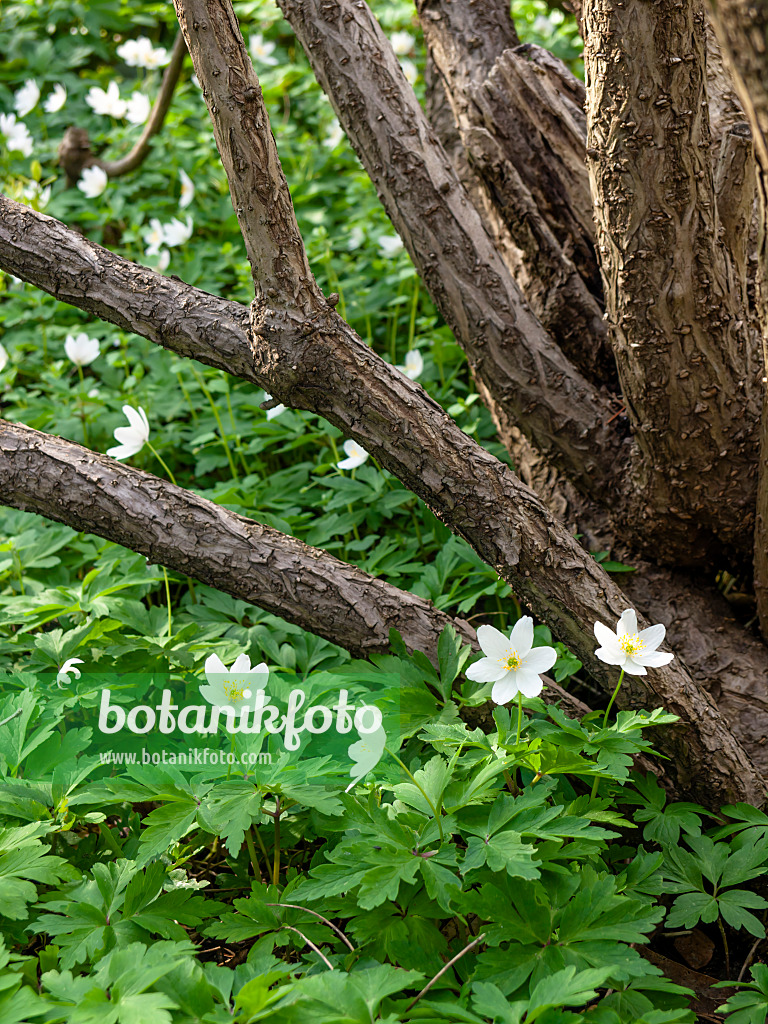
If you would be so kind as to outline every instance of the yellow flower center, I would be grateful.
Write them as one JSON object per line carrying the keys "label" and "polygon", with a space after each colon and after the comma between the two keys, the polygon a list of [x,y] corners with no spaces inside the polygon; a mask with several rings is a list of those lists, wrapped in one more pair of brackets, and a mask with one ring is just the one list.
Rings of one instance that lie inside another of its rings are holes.
{"label": "yellow flower center", "polygon": [[247,686],[246,681],[230,680],[223,683],[224,692],[228,700],[234,703],[241,702],[244,698],[244,693]]}
{"label": "yellow flower center", "polygon": [[640,639],[639,635],[627,633],[617,639],[620,647],[627,655],[632,656],[641,653],[643,649],[646,645],[644,641]]}
{"label": "yellow flower center", "polygon": [[508,671],[517,671],[520,667],[522,663],[522,659],[516,651],[512,651],[508,656],[504,662],[505,666]]}

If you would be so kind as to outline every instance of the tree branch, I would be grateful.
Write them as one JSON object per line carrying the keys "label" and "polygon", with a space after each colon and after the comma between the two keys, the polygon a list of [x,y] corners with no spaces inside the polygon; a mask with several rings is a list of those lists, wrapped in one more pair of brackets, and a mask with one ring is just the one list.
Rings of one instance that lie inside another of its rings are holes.
{"label": "tree branch", "polygon": [[[256,311],[250,336],[244,308],[132,264],[23,205],[0,199],[0,266],[57,296],[172,350],[228,370],[266,388],[288,406],[315,412],[359,441],[506,579],[536,616],[576,653],[606,691],[615,685],[615,672],[594,657],[593,622],[617,619],[628,603],[616,585],[525,485],[464,432],[416,384],[384,362],[358,338],[333,310],[312,319]],[[763,783],[714,705],[677,661],[627,683],[619,699],[625,707],[663,706],[682,718],[682,725],[665,731],[659,741],[671,758],[678,789],[695,793],[703,802],[743,800],[762,803]]]}
{"label": "tree branch", "polygon": [[210,114],[217,145],[229,183],[232,201],[245,243],[258,301],[298,308],[307,316],[324,308],[327,304],[312,275],[273,137],[259,82],[254,72],[231,4],[196,0],[173,0]]}
{"label": "tree branch", "polygon": [[519,289],[496,250],[402,72],[391,46],[366,4],[352,0],[281,0],[281,8],[297,35],[346,132],[376,186],[388,214],[404,242],[428,290],[466,354],[480,390],[495,419],[503,440],[513,426],[520,426],[540,449],[590,494],[604,491],[620,475],[624,452],[619,434],[605,423],[611,415],[604,397],[580,375],[531,313]]}
{"label": "tree branch", "polygon": [[642,458],[636,465],[636,483],[647,503],[638,512],[640,527],[652,532],[658,511],[669,509],[685,521],[707,528],[734,552],[745,552],[745,540],[754,525],[758,411],[746,373],[750,344],[748,319],[721,242],[714,192],[706,98],[705,18],[698,0],[627,1],[619,7],[610,0],[590,0],[584,5],[589,135],[588,154],[606,302],[623,396]]}

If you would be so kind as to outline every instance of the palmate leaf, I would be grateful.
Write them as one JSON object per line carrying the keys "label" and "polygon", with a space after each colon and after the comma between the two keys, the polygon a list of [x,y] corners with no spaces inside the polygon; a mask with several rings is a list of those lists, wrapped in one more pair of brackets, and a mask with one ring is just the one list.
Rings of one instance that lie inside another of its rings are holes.
{"label": "palmate leaf", "polygon": [[0,829],[0,915],[13,920],[22,920],[27,916],[29,903],[37,899],[36,883],[53,885],[62,880],[77,878],[78,872],[63,858],[51,854],[50,847],[41,841],[41,837],[50,832],[53,826],[44,822],[30,824],[22,827]]}
{"label": "palmate leaf", "polygon": [[750,972],[754,981],[738,983],[728,981],[719,983],[713,987],[736,987],[742,990],[729,998],[725,1004],[718,1007],[716,1013],[727,1013],[728,1024],[764,1024],[768,1016],[768,967],[764,964],[758,964],[751,967]]}
{"label": "palmate leaf", "polygon": [[512,831],[506,831],[487,838],[475,836],[470,837],[462,865],[462,874],[466,874],[486,864],[491,871],[497,872],[505,870],[510,876],[531,879],[540,877],[540,870],[533,860],[536,852],[534,847],[521,841],[519,833]]}

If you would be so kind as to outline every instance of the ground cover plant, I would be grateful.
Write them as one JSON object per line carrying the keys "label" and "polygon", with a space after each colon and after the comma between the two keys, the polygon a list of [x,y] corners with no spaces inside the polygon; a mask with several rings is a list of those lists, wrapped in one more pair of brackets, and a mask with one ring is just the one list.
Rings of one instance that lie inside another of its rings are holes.
{"label": "ground cover plant", "polygon": [[[763,372],[756,319],[762,313],[752,214],[755,168],[747,122],[759,142],[761,57],[737,46],[754,106],[736,93],[698,5],[589,4],[573,13],[533,0],[504,4],[385,3],[198,2],[159,3],[7,3],[0,26],[0,304],[0,503],[0,1022],[364,1021],[571,1022],[764,1021],[768,1013],[765,773],[765,480],[757,474]],[[666,141],[649,170],[638,124],[615,112],[640,48],[661,78],[647,99]],[[295,693],[341,727],[288,743],[287,713]],[[228,728],[264,688],[283,714],[283,730]],[[214,732],[179,728],[182,707],[229,708]],[[382,725],[369,733],[338,710],[341,699],[378,708]],[[725,52],[738,41],[738,5],[722,5]],[[683,419],[664,418],[653,372],[659,372]],[[636,175],[617,179],[609,132],[629,133],[618,162]],[[689,281],[672,257],[686,244],[697,257]],[[647,313],[655,281],[665,282],[663,311]],[[712,127],[685,120],[705,99]],[[582,117],[585,33],[588,119]],[[695,280],[694,303],[674,298]],[[505,109],[530,126],[517,135]],[[640,240],[622,236],[626,213]]]}

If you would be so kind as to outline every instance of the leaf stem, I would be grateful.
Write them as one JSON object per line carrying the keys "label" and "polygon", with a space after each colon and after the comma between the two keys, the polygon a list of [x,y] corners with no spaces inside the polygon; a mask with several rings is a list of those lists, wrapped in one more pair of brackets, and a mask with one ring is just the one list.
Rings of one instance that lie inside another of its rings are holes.
{"label": "leaf stem", "polygon": [[421,793],[432,812],[438,827],[441,846],[444,842],[444,835],[440,818],[434,805],[422,787],[399,757],[396,755],[385,746],[384,750],[397,762],[410,778],[414,784]]}

